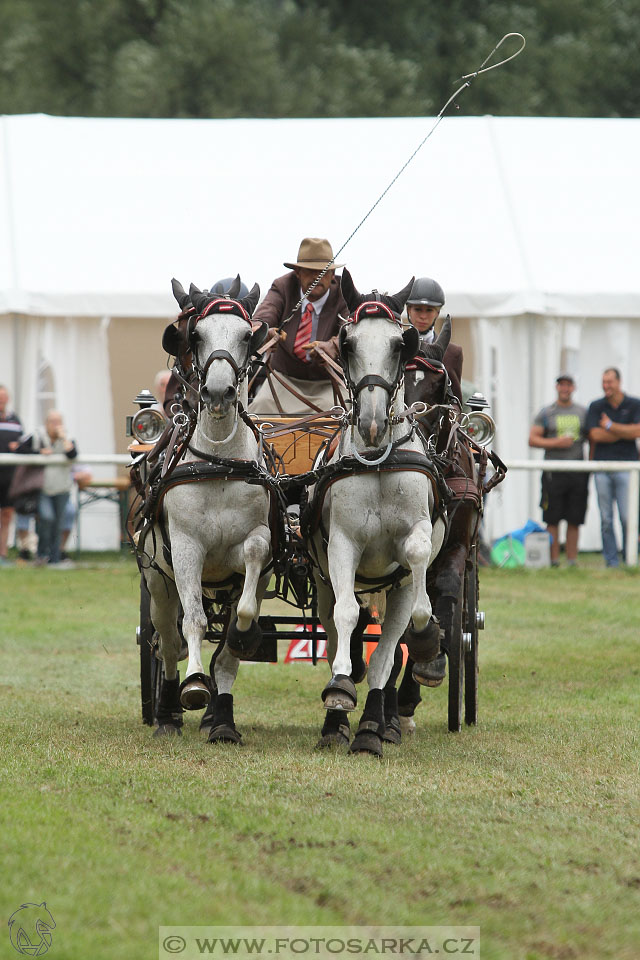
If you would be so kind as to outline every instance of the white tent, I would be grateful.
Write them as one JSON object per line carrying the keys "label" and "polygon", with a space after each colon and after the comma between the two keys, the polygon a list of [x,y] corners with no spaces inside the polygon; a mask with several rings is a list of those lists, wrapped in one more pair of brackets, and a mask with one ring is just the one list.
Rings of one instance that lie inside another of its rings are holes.
{"label": "white tent", "polygon": [[[122,120],[12,116],[0,120],[0,379],[14,391],[18,410],[29,425],[36,415],[43,368],[51,374],[56,403],[64,409],[83,452],[113,452],[123,429],[114,419],[113,372],[120,360],[109,353],[109,330],[116,318],[130,318],[129,327],[155,317],[153,352],[164,320],[176,314],[169,283],[171,276],[203,286],[236,272],[266,290],[305,235],[329,236],[336,251],[347,239],[433,125],[430,118],[335,120]],[[640,394],[640,288],[638,257],[640,120],[480,118],[445,118],[351,240],[338,260],[347,262],[359,288],[400,288],[413,273],[435,275],[447,292],[447,304],[465,344],[465,375],[489,396],[498,425],[495,447],[504,459],[526,459],[529,422],[539,407],[553,399],[556,372],[569,367],[580,384],[576,399],[585,404],[600,394],[600,374],[607,364],[621,367],[625,391]],[[520,526],[530,516],[537,517],[537,477],[513,473],[495,496],[487,519],[490,537]],[[583,545],[599,547],[594,500]]]}

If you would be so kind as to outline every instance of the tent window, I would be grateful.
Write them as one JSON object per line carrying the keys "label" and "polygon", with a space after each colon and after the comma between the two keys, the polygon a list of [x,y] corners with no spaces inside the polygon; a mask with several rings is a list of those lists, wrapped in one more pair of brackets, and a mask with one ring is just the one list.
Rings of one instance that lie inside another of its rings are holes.
{"label": "tent window", "polygon": [[50,363],[42,359],[38,371],[36,393],[36,412],[38,425],[44,423],[49,412],[56,407],[55,375]]}

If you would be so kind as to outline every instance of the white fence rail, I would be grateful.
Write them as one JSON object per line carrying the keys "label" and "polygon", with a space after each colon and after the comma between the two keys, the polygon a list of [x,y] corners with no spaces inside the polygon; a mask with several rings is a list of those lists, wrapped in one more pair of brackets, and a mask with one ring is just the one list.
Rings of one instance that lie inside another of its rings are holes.
{"label": "white fence rail", "polygon": [[636,565],[638,561],[638,549],[640,494],[640,461],[613,461],[545,460],[510,460],[505,461],[509,470],[571,472],[584,472],[588,473],[603,472],[628,472],[630,476],[629,480],[625,562],[629,565]]}
{"label": "white fence rail", "polygon": [[[626,537],[626,564],[635,566],[638,561],[638,542],[640,495],[640,461],[602,461],[548,460],[538,459],[534,460],[505,460],[508,470],[536,471],[589,472],[629,472],[628,511]],[[91,465],[107,464],[126,465],[131,464],[131,456],[127,454],[86,454],[77,457],[72,463]],[[39,454],[10,454],[0,454],[0,465],[14,465],[23,464],[43,465],[43,459]],[[62,464],[71,462],[62,455],[51,455],[46,458],[48,464]]]}

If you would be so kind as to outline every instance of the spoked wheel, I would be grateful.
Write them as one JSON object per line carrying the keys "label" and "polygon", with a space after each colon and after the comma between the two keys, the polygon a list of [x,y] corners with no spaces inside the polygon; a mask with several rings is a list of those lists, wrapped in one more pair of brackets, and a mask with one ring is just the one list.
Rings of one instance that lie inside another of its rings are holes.
{"label": "spoked wheel", "polygon": [[465,572],[464,630],[463,636],[464,658],[464,720],[467,725],[477,725],[478,711],[478,641],[481,616],[478,612],[478,600],[479,592],[477,554],[477,545],[474,544],[470,551]]}
{"label": "spoked wheel", "polygon": [[464,596],[464,582],[454,609],[449,644],[448,665],[449,669],[448,692],[448,728],[450,732],[460,732],[462,725],[463,699],[465,662],[463,646]]}
{"label": "spoked wheel", "polygon": [[140,664],[140,679],[142,722],[152,727],[155,723],[156,709],[159,700],[162,681],[164,674],[163,663],[157,656],[157,642],[150,616],[150,596],[143,576],[141,576],[140,601],[140,621],[136,633],[137,642],[139,646]]}

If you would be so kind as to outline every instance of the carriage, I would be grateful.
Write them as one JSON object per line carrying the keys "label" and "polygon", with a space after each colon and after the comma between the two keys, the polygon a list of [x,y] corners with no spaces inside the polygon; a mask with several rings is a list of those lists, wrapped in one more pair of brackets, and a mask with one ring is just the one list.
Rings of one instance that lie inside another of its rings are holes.
{"label": "carriage", "polygon": [[[268,475],[243,479],[267,485],[271,494],[270,527],[274,546],[269,585],[259,621],[262,636],[257,649],[243,653],[242,659],[276,661],[279,641],[298,637],[297,626],[302,623],[309,636],[313,663],[317,662],[318,639],[325,638],[318,611],[318,563],[305,522],[287,492],[296,489],[304,506],[307,490],[326,477],[331,450],[347,416],[345,409],[337,406],[326,413],[302,417],[246,417],[259,439],[261,454],[265,459]],[[478,713],[478,640],[485,618],[479,609],[477,536],[478,524],[474,524],[472,540],[465,545],[462,575],[447,634],[448,656],[448,729],[459,732],[463,724],[476,724]],[[158,446],[156,433],[167,435],[184,425],[177,410],[173,425],[167,423],[151,395],[144,392],[136,398],[140,409],[132,421],[132,474],[139,490],[148,484],[150,469],[165,474],[174,453],[165,439],[164,454],[153,465],[153,452]],[[156,724],[164,674],[163,662],[158,655],[158,638],[151,619],[149,592],[143,575],[141,579],[140,619],[137,634],[140,656],[142,719],[149,726]],[[491,439],[490,420],[480,409],[465,413],[439,402],[437,412],[439,420],[452,424],[470,451],[475,486],[477,514],[481,514],[487,456],[484,444]],[[210,673],[229,633],[233,588],[210,596],[204,584],[202,600],[207,622],[204,636],[214,647]],[[268,609],[268,600],[275,598],[291,606],[296,613],[289,616]],[[412,420],[428,409],[418,403],[408,412]],[[499,467],[493,481],[500,482],[502,466],[496,458]],[[205,705],[196,697],[196,707]],[[368,468],[369,462],[358,457]]]}

